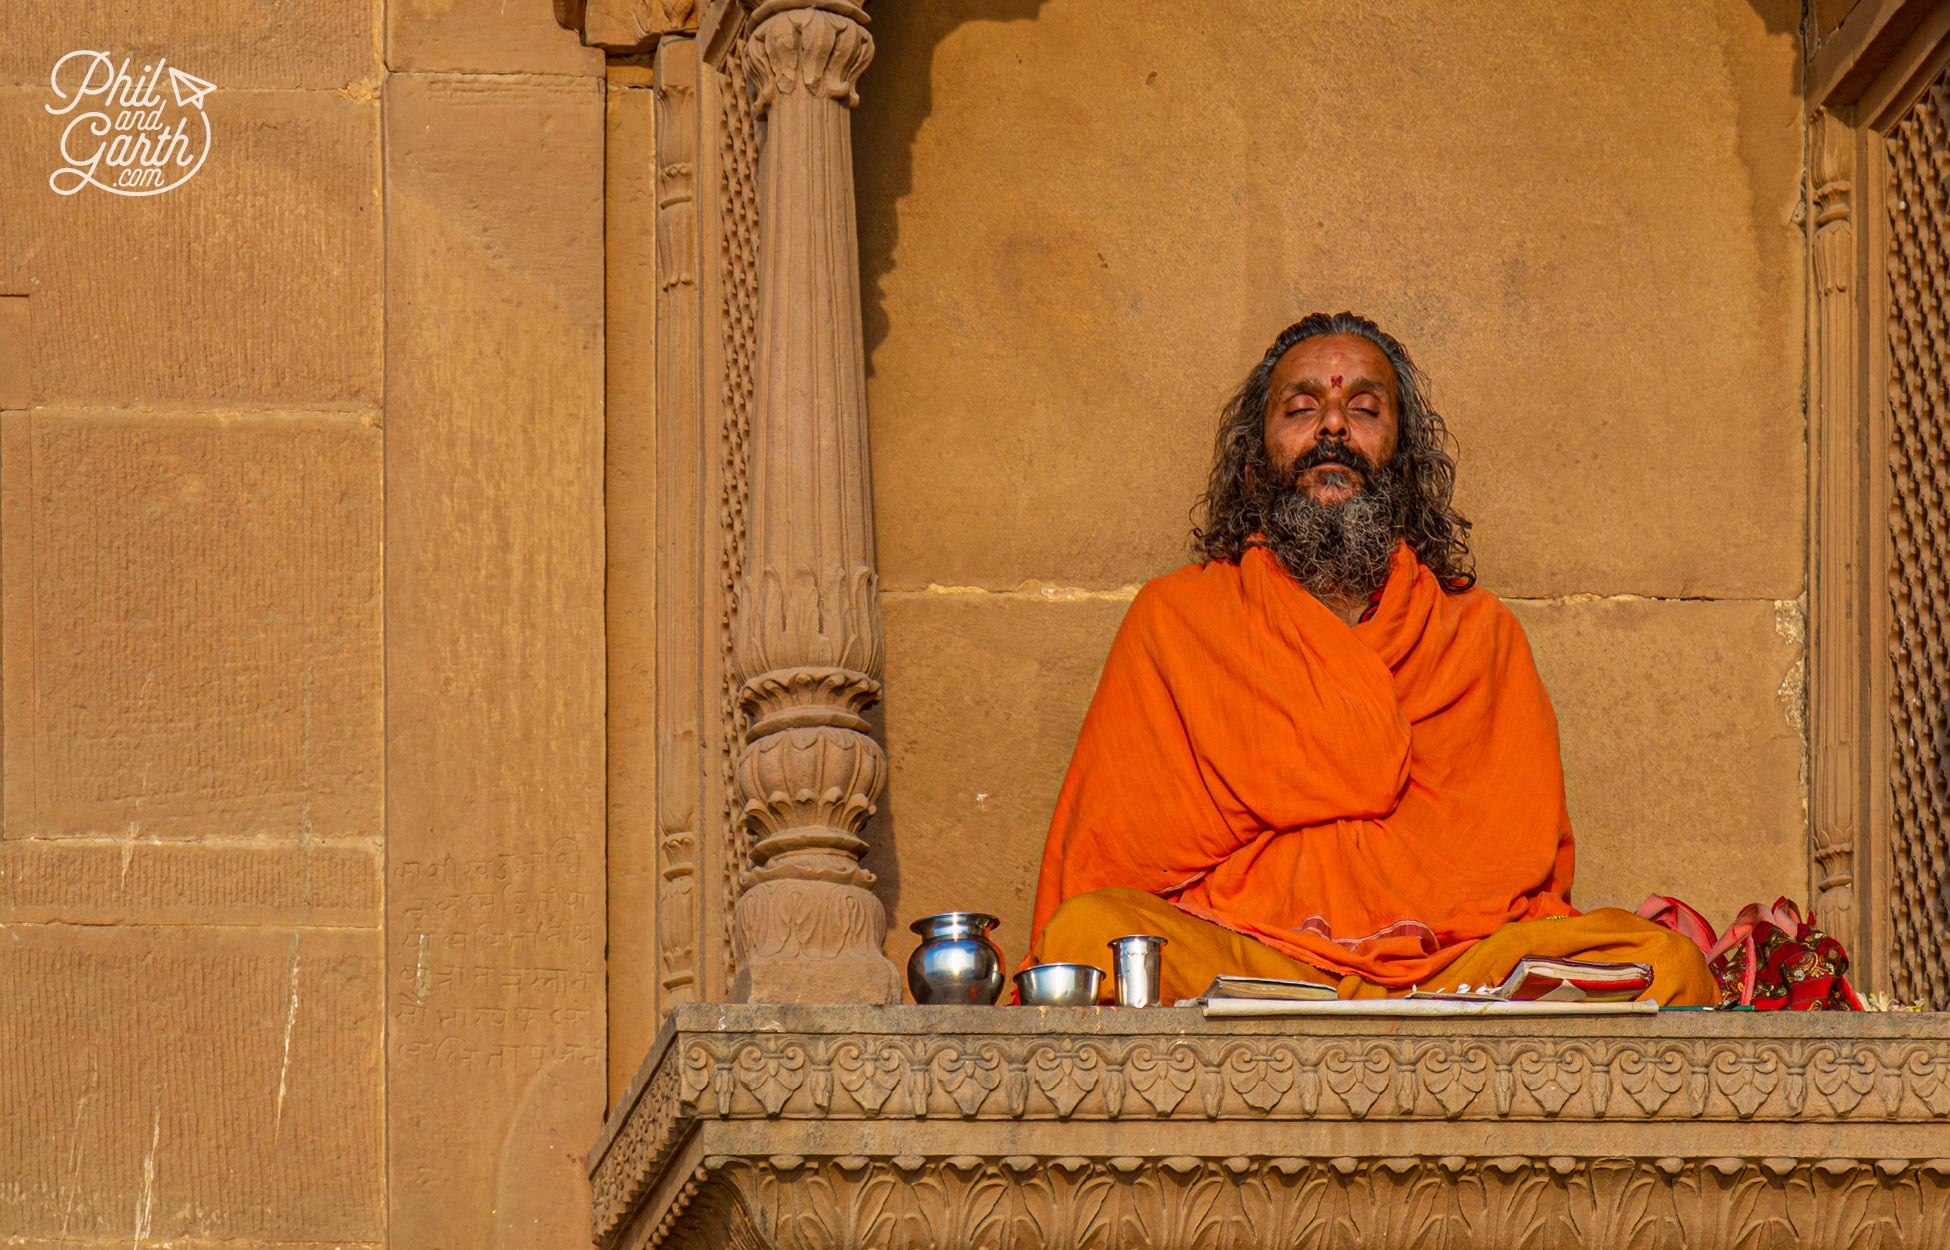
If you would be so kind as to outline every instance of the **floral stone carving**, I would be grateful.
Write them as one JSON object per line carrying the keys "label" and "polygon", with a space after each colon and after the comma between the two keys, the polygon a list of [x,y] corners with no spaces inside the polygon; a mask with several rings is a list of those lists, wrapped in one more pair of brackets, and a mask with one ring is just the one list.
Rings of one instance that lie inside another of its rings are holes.
{"label": "floral stone carving", "polygon": [[596,1238],[602,1246],[731,1245],[780,1247],[1303,1246],[1950,1246],[1950,1022],[1931,1017],[1670,1015],[1629,1020],[1206,1022],[1196,1012],[955,1008],[681,1007],[592,1154]]}

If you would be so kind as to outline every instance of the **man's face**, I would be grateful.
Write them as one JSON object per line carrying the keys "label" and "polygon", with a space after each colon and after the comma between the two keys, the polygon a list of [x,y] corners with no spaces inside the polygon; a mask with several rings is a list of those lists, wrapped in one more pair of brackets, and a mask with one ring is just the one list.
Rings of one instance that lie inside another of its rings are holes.
{"label": "man's face", "polygon": [[[1369,485],[1361,468],[1362,459],[1377,468],[1389,464],[1396,450],[1399,420],[1396,375],[1384,352],[1364,337],[1338,334],[1317,336],[1295,345],[1277,361],[1271,379],[1263,429],[1268,460],[1282,479],[1322,507],[1342,504]],[[1305,457],[1314,461],[1294,478],[1295,465],[1309,464]],[[1340,458],[1348,450],[1360,455]]]}

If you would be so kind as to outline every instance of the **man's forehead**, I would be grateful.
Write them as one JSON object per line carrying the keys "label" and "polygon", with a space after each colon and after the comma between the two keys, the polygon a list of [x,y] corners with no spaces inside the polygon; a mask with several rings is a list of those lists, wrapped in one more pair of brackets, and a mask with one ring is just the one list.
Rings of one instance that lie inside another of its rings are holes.
{"label": "man's forehead", "polygon": [[1397,386],[1396,374],[1385,353],[1377,346],[1363,337],[1354,335],[1324,335],[1304,340],[1289,349],[1276,363],[1271,379],[1273,390],[1324,388],[1370,382],[1394,394]]}

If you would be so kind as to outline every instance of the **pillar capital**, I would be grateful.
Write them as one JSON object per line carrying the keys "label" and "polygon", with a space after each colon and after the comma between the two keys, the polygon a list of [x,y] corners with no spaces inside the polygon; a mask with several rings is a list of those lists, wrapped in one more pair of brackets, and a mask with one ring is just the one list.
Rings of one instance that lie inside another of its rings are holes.
{"label": "pillar capital", "polygon": [[864,24],[869,20],[866,11],[866,0],[739,0],[752,10],[753,25],[756,26],[779,14],[791,11],[825,11]]}
{"label": "pillar capital", "polygon": [[769,109],[779,97],[803,93],[807,99],[841,101],[850,108],[858,104],[857,83],[873,58],[874,43],[864,26],[868,19],[863,7],[845,0],[769,0],[757,7],[752,16],[752,34],[746,46],[746,59],[759,90],[758,108]]}

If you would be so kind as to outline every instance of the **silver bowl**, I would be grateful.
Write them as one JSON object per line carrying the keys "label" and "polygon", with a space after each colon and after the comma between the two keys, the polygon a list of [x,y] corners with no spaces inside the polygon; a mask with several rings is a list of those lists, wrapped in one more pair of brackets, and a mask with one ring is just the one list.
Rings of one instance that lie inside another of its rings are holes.
{"label": "silver bowl", "polygon": [[917,1004],[994,1004],[1005,984],[1002,953],[986,935],[1000,923],[991,915],[972,912],[950,912],[922,918],[909,927],[924,940],[907,961],[907,984]]}
{"label": "silver bowl", "polygon": [[1022,1004],[1032,1006],[1093,1006],[1097,1004],[1104,975],[1102,970],[1092,965],[1065,963],[1048,963],[1033,966],[1015,974],[1015,980]]}

